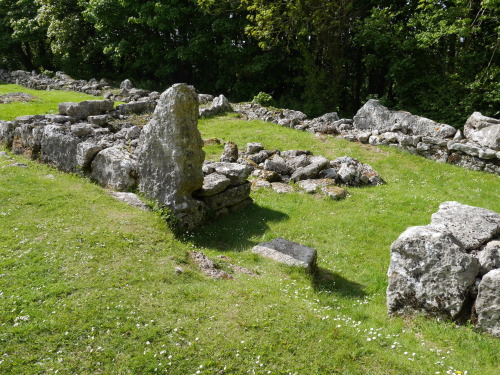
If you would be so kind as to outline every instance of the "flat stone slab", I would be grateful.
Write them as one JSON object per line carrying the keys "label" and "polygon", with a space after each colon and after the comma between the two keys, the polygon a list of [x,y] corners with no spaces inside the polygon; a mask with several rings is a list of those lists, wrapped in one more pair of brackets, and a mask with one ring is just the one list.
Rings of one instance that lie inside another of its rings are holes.
{"label": "flat stone slab", "polygon": [[316,250],[294,242],[289,241],[283,238],[277,238],[269,242],[261,243],[253,247],[252,252],[259,254],[263,256],[274,260],[278,262],[293,266],[298,266],[306,269],[308,272],[312,272],[316,266],[317,254]]}

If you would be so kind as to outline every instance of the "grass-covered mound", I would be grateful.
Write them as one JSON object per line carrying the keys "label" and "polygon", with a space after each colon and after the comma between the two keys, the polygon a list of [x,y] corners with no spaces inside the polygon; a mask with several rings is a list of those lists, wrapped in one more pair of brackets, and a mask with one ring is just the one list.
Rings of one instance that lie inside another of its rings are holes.
{"label": "grass-covered mound", "polygon": [[[254,206],[206,226],[182,239],[175,239],[159,215],[133,208],[114,200],[103,189],[81,177],[65,174],[19,157],[0,159],[0,373],[21,374],[99,374],[196,374],[430,374],[441,373],[496,374],[500,352],[500,341],[475,331],[473,327],[425,318],[388,318],[385,303],[390,245],[407,226],[427,224],[441,202],[451,200],[500,212],[499,177],[430,161],[388,148],[375,148],[332,138],[324,138],[259,121],[246,122],[230,116],[199,121],[203,138],[214,137],[235,141],[242,149],[246,142],[259,141],[268,149],[307,149],[331,159],[347,154],[373,166],[388,184],[366,188],[348,188],[351,196],[340,202],[301,193],[279,195],[267,189],[252,193]],[[250,253],[251,246],[280,236],[318,249],[320,271],[314,277]],[[253,270],[257,275],[234,274],[235,280],[214,280],[204,277],[186,254],[191,249],[201,250],[229,272],[228,262]],[[213,158],[221,153],[223,145],[206,147],[207,156]],[[26,163],[28,168],[12,166],[14,162]]]}

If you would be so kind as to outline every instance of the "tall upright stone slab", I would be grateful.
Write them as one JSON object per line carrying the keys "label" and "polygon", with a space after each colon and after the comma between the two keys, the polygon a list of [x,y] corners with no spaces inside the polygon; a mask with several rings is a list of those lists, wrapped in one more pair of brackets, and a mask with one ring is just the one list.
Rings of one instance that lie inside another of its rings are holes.
{"label": "tall upright stone slab", "polygon": [[192,193],[202,187],[203,183],[202,165],[204,160],[203,141],[197,127],[198,111],[198,99],[194,88],[185,84],[175,84],[161,95],[152,119],[144,128],[139,141],[140,145],[138,162],[139,166],[140,190],[163,205],[168,207],[176,217],[180,229],[188,230],[192,229],[204,221],[207,210],[206,204],[193,198]]}

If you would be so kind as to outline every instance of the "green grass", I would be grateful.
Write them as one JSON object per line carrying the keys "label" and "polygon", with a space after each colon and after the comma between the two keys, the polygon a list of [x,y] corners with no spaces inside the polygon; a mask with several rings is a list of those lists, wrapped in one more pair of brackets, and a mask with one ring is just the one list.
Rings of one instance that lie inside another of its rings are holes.
{"label": "green grass", "polygon": [[[349,155],[373,166],[388,184],[370,188],[349,188],[350,196],[341,202],[299,193],[279,195],[267,189],[251,193],[255,203],[251,208],[204,227],[181,240],[175,238],[158,215],[133,208],[114,200],[101,188],[80,177],[62,173],[18,156],[13,159],[27,164],[28,168],[13,167],[12,160],[0,159],[0,374],[127,374],[243,374],[444,374],[451,369],[472,374],[498,374],[500,341],[478,332],[472,327],[424,318],[389,318],[386,313],[385,294],[390,245],[409,225],[426,225],[442,201],[452,200],[500,211],[499,177],[437,163],[388,148],[372,148],[329,137],[323,138],[259,121],[245,122],[230,116],[199,121],[203,138],[216,137],[236,142],[242,149],[247,142],[261,141],[266,148],[307,149],[330,158]],[[250,253],[254,244],[280,236],[318,249],[320,271],[314,277]],[[192,249],[201,250],[227,270],[227,261],[216,257],[225,254],[231,263],[252,269],[258,276],[235,274],[235,280],[211,280],[201,274],[185,253]],[[219,155],[224,145],[206,147],[208,156]],[[175,273],[175,266],[183,266],[183,274]]]}
{"label": "green grass", "polygon": [[14,84],[6,84],[0,81],[0,95],[2,95],[13,92],[24,92],[39,98],[35,100],[27,102],[16,102],[4,104],[0,103],[0,120],[12,120],[17,117],[23,115],[50,114],[58,113],[58,104],[61,102],[78,102],[86,100],[97,100],[103,98],[81,93],[69,91],[47,91],[33,90]]}

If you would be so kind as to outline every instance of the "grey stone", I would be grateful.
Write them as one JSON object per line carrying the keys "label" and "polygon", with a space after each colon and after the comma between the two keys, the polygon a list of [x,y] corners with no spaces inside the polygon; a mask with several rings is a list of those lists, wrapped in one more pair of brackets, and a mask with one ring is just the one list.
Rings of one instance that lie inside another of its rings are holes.
{"label": "grey stone", "polygon": [[132,154],[126,152],[122,149],[116,146],[105,149],[97,154],[91,164],[91,177],[97,181],[100,185],[122,191],[131,190],[137,187],[138,178],[137,169],[137,162]]}
{"label": "grey stone", "polygon": [[134,88],[133,84],[132,83],[129,79],[125,79],[125,80],[121,82],[120,87],[120,89],[130,90]]}
{"label": "grey stone", "polygon": [[500,120],[484,116],[478,112],[474,112],[468,119],[464,127],[464,133],[465,137],[479,144],[484,147],[492,149],[496,151],[500,151]]}
{"label": "grey stone", "polygon": [[480,251],[478,253],[477,257],[479,261],[480,267],[480,274],[483,275],[495,269],[500,268],[500,240],[495,240],[487,243],[487,245]]}
{"label": "grey stone", "polygon": [[260,143],[255,142],[251,143],[247,143],[246,148],[246,153],[249,154],[255,154],[260,151],[264,149],[263,145]]}
{"label": "grey stone", "polygon": [[285,193],[289,193],[294,192],[294,188],[291,186],[287,184],[279,182],[273,182],[272,184],[271,182],[271,187],[275,192],[280,194]]}
{"label": "grey stone", "polygon": [[258,178],[251,181],[252,186],[252,190],[257,190],[261,188],[270,188],[272,187],[270,182],[263,179]]}
{"label": "grey stone", "polygon": [[103,115],[87,116],[87,121],[92,124],[98,126],[102,126],[100,127],[107,125],[111,119],[111,116],[107,114]]}
{"label": "grey stone", "polygon": [[500,338],[500,269],[496,269],[491,271],[485,275],[479,285],[478,294],[475,305],[475,309],[478,317],[478,327],[492,335]]}
{"label": "grey stone", "polygon": [[387,290],[387,302],[389,313],[410,313],[414,311],[423,311],[435,315],[445,315],[456,318],[462,310],[466,301],[467,291],[473,285],[479,270],[479,264],[477,259],[467,254],[459,241],[443,227],[435,225],[420,227],[409,227],[391,246],[391,258],[388,272],[389,282]]}
{"label": "grey stone", "polygon": [[80,139],[70,134],[66,134],[61,126],[55,125],[48,125],[43,128],[43,134],[41,142],[41,152],[40,157],[42,162],[46,163],[59,169],[66,172],[77,172],[77,146],[81,141]]}
{"label": "grey stone", "polygon": [[241,185],[231,187],[220,193],[215,195],[204,197],[203,200],[208,206],[211,210],[215,211],[226,207],[235,205],[239,203],[248,198],[250,193],[251,187],[251,183],[248,181]]}
{"label": "grey stone", "polygon": [[500,234],[500,214],[483,208],[475,207],[461,204],[453,201],[441,203],[438,211],[432,215],[431,222],[432,225],[438,224],[444,226],[448,232],[452,233],[457,240],[462,244],[467,251],[478,248],[482,245]]}
{"label": "grey stone", "polygon": [[136,194],[128,192],[120,192],[110,191],[110,195],[116,199],[123,202],[135,207],[139,208],[143,210],[149,210],[149,208]]}
{"label": "grey stone", "polygon": [[313,272],[316,267],[317,253],[315,249],[302,245],[298,243],[289,241],[283,238],[277,238],[269,242],[263,242],[253,247],[252,252],[253,252],[281,263],[292,266],[296,266],[304,268],[309,272]]}
{"label": "grey stone", "polygon": [[220,162],[210,164],[210,167],[216,172],[225,176],[229,178],[231,182],[231,185],[238,185],[242,184],[246,181],[250,174],[251,170],[248,166],[236,163]]}
{"label": "grey stone", "polygon": [[335,180],[338,178],[337,171],[333,168],[328,168],[321,171],[318,176],[320,178],[325,178]]}
{"label": "grey stone", "polygon": [[71,134],[77,137],[83,137],[88,136],[93,134],[93,128],[89,125],[85,123],[78,123],[80,124],[71,125]]}
{"label": "grey stone", "polygon": [[202,188],[196,192],[197,195],[202,196],[209,196],[217,194],[223,191],[231,184],[231,180],[223,174],[216,173],[212,173],[205,176],[204,179]]}
{"label": "grey stone", "polygon": [[269,150],[262,150],[256,153],[257,154],[249,155],[247,158],[257,164],[263,163],[263,162],[274,154],[274,152]]}
{"label": "grey stone", "polygon": [[404,133],[409,133],[416,135],[443,138],[449,138],[455,136],[456,129],[449,125],[441,124],[426,118],[413,115],[411,113],[399,111],[392,111],[381,105],[378,100],[371,99],[359,110],[354,118],[354,127],[357,129],[376,129],[383,133],[392,130],[396,124],[396,129],[400,129]]}
{"label": "grey stone", "polygon": [[320,189],[324,194],[334,200],[340,200],[346,198],[348,191],[343,188],[335,186],[324,186]]}
{"label": "grey stone", "polygon": [[190,230],[204,221],[206,216],[206,206],[192,197],[193,192],[201,188],[203,184],[203,175],[202,168],[205,154],[202,149],[203,141],[197,127],[198,109],[198,101],[196,92],[193,88],[185,84],[176,84],[164,92],[161,96],[152,119],[143,129],[140,139],[140,146],[138,150],[139,161],[140,190],[163,205],[169,207],[177,218],[180,229]]}
{"label": "grey stone", "polygon": [[236,143],[229,141],[225,143],[225,144],[223,153],[220,159],[220,162],[226,162],[235,163],[238,159],[239,157],[238,152],[238,148]]}
{"label": "grey stone", "polygon": [[335,184],[335,181],[330,179],[306,179],[308,180],[303,180],[298,182],[299,187],[307,193],[312,194],[313,194],[318,191],[319,188],[322,187],[333,185]]}
{"label": "grey stone", "polygon": [[137,102],[133,102],[117,105],[116,109],[120,114],[125,115],[136,114],[149,113],[154,111],[156,105],[156,101],[139,101]]}
{"label": "grey stone", "polygon": [[10,148],[11,146],[12,148],[12,144],[14,133],[15,125],[13,122],[9,121],[0,121],[0,144]]}
{"label": "grey stone", "polygon": [[77,103],[69,102],[59,103],[59,114],[73,117],[77,119],[87,119],[88,116],[101,115],[113,110],[114,102],[110,100],[90,100]]}
{"label": "grey stone", "polygon": [[85,169],[89,168],[95,156],[101,151],[105,148],[105,145],[99,144],[94,140],[87,140],[89,141],[82,142],[77,145],[76,154],[76,163],[78,168]]}
{"label": "grey stone", "polygon": [[330,163],[329,163],[328,159],[324,158],[325,159],[319,159],[304,167],[298,167],[291,177],[291,180],[297,182],[301,180],[310,179],[316,178],[321,171],[330,167]]}
{"label": "grey stone", "polygon": [[292,171],[292,169],[281,156],[275,154],[264,162],[264,169],[267,170],[273,171],[282,175],[289,175]]}

